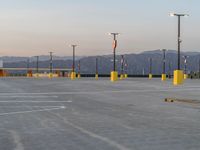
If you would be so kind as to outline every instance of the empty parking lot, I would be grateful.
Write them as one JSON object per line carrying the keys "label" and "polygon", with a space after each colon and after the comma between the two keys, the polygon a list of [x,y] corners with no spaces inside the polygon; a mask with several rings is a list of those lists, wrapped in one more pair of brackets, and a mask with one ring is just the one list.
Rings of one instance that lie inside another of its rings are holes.
{"label": "empty parking lot", "polygon": [[177,150],[200,149],[200,104],[196,103],[178,102],[169,103],[164,101],[165,98],[171,98],[195,100],[200,101],[200,80],[187,80],[184,85],[176,87],[172,85],[172,81],[161,82],[158,78],[153,80],[134,78],[111,83],[108,78],[101,79],[97,81],[92,78],[83,78],[79,80],[72,81],[66,78],[43,79],[25,78],[0,78],[0,149],[5,150],[134,150],[161,150],[175,149]]}

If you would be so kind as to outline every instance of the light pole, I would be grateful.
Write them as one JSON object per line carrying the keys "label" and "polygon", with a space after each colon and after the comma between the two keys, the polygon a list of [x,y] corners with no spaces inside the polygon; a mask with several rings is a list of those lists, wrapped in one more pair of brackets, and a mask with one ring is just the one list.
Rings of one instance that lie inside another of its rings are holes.
{"label": "light pole", "polygon": [[125,74],[125,78],[128,78],[128,63],[126,59],[125,61],[124,70]]}
{"label": "light pole", "polygon": [[163,66],[162,77],[162,81],[165,81],[166,79],[166,49],[161,50],[163,51]]}
{"label": "light pole", "polygon": [[73,60],[72,69],[71,78],[73,81],[76,77],[75,66],[75,50],[77,46],[78,45],[71,45],[71,46],[73,49]]}
{"label": "light pole", "polygon": [[39,77],[39,56],[35,56],[36,58],[36,77]]}
{"label": "light pole", "polygon": [[121,55],[121,70],[120,79],[123,79],[124,75],[124,55]]}
{"label": "light pole", "polygon": [[81,63],[79,59],[78,64],[78,78],[82,77],[81,76],[80,72],[81,68]]}
{"label": "light pole", "polygon": [[98,58],[96,58],[96,70],[95,79],[98,80]]}
{"label": "light pole", "polygon": [[29,61],[30,61],[28,57],[27,62],[27,77],[30,77],[29,71],[30,73],[29,68]]}
{"label": "light pole", "polygon": [[184,79],[187,79],[188,78],[187,71],[187,58],[190,56],[185,56],[187,55],[183,56],[184,62]]}
{"label": "light pole", "polygon": [[181,30],[180,32],[181,17],[188,16],[189,16],[188,14],[184,14],[170,13],[170,16],[177,16],[178,18],[178,41],[177,39],[178,45],[178,56],[177,61],[178,59],[177,66],[177,70],[174,71],[174,85],[178,85],[183,83],[183,72],[180,68],[180,46],[182,41],[181,38],[181,32],[180,34]]}
{"label": "light pole", "polygon": [[153,75],[152,74],[152,58],[149,58],[149,79],[152,79]]}
{"label": "light pole", "polygon": [[118,34],[119,36],[119,33],[111,33],[109,34],[113,36],[113,71],[111,73],[111,81],[113,82],[118,80],[118,72],[116,70],[116,53],[117,43],[117,39],[116,38]]}
{"label": "light pole", "polygon": [[168,72],[168,77],[170,80],[171,76],[171,62],[169,60]]}
{"label": "light pole", "polygon": [[50,68],[49,73],[49,78],[52,78],[53,76],[53,52],[49,52],[50,56],[50,66],[49,70]]}
{"label": "light pole", "polygon": [[200,58],[199,60],[199,79],[200,77]]}

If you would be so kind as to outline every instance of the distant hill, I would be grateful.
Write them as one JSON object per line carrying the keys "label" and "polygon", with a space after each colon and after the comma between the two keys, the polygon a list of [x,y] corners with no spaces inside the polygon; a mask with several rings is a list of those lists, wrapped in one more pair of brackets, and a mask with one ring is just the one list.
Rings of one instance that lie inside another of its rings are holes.
{"label": "distant hill", "polygon": [[[1,60],[3,60],[3,62],[7,63],[12,62],[16,62],[27,61],[28,57],[22,57],[8,56],[4,56],[0,57]],[[72,59],[72,56],[53,56],[54,60],[68,60]],[[39,57],[40,61],[45,61],[49,60],[49,56],[47,55],[42,55],[40,56]],[[30,61],[35,61],[36,59],[36,57],[32,56],[34,57],[29,57]],[[79,56],[75,59],[79,59],[83,57],[81,55],[81,57]]]}
{"label": "distant hill", "polygon": [[[152,69],[153,74],[161,74],[162,72],[162,51],[158,50],[154,50],[156,51],[148,51],[137,54],[125,54],[125,57],[128,63],[128,73],[131,74],[142,74],[144,70],[145,75],[149,73],[149,58],[151,57],[153,60],[153,71]],[[99,73],[104,74],[109,74],[112,69],[113,65],[112,64],[112,55],[104,55],[106,56],[94,56],[78,58],[76,62],[76,69],[78,68],[77,63],[78,63],[78,59],[80,59],[81,65],[81,73],[95,73],[95,61],[96,57],[98,57],[99,61]],[[188,61],[188,70],[191,71],[198,71],[200,55],[200,53],[198,52],[185,52],[181,53],[181,58],[184,54],[189,56]],[[177,51],[172,50],[168,50],[166,56],[166,70],[168,73],[169,69],[169,62],[171,65],[171,72],[172,74],[172,70],[176,69],[177,65]],[[72,62],[71,57],[54,57],[53,66],[56,68],[71,68],[72,64]],[[4,67],[25,67],[27,66],[26,62],[27,58],[21,57],[19,58],[17,57],[11,61],[7,61],[12,58],[10,58],[4,63]],[[45,56],[41,58],[39,64],[40,67],[49,67],[49,57]],[[121,56],[117,55],[117,61],[116,63],[117,69],[120,73],[120,60]],[[35,59],[32,58],[32,62],[30,63],[30,67],[35,67],[36,65]],[[181,59],[181,66],[183,69],[183,59]],[[6,57],[2,58],[5,59]],[[19,60],[22,59],[21,61]]]}

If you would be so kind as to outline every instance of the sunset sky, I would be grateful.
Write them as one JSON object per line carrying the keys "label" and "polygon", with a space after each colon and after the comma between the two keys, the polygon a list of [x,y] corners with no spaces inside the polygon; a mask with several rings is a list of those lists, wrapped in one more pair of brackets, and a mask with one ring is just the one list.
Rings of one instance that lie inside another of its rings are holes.
{"label": "sunset sky", "polygon": [[183,41],[182,46],[182,50],[187,51],[200,51],[200,1],[198,0],[0,0],[0,56],[4,55],[21,56],[46,55],[50,51],[54,51],[56,55],[71,55],[71,51],[70,44],[78,44],[77,51],[78,55],[93,55],[112,54],[112,37],[108,35],[108,32],[119,32],[122,34],[118,37],[119,43],[117,50],[118,53],[137,53],[146,50],[163,49],[161,48],[172,49],[176,49],[177,29],[177,18],[168,16],[169,12],[186,13],[190,14],[190,16],[186,18],[182,18],[182,37]]}

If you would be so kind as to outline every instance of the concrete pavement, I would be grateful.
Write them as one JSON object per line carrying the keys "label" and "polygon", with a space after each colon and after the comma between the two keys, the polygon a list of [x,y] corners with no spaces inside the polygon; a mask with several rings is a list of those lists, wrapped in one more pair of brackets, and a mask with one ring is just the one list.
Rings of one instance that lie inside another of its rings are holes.
{"label": "concrete pavement", "polygon": [[171,80],[162,83],[159,79],[151,79],[153,80],[135,78],[119,81],[115,83],[111,83],[108,78],[97,80],[90,78],[83,78],[79,80],[72,81],[65,78],[46,79],[18,78],[0,78],[0,149],[5,150],[101,150],[167,150],[171,149],[182,150],[196,150],[200,149],[200,105],[196,104],[176,102],[172,103],[165,103],[163,99],[169,97],[200,100],[200,80],[187,80],[184,85],[180,86],[174,87]]}

